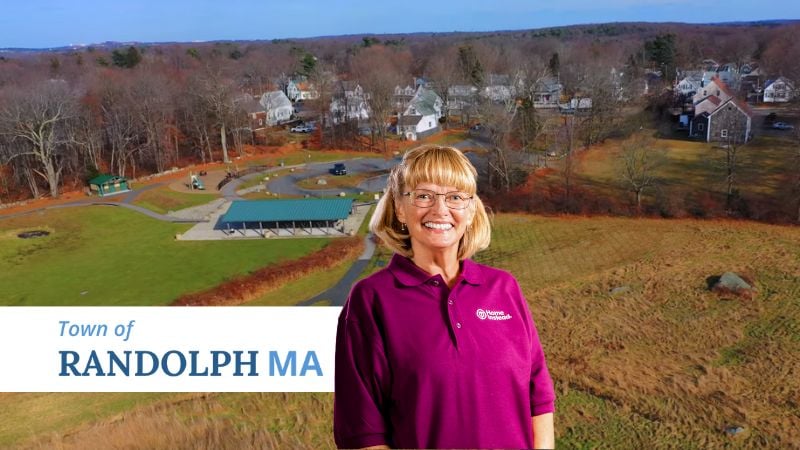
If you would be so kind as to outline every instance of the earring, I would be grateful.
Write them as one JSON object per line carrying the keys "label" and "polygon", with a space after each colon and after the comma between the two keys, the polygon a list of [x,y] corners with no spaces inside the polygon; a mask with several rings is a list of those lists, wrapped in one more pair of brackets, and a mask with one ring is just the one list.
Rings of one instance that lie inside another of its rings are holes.
{"label": "earring", "polygon": [[406,224],[402,222],[401,223],[401,231],[406,231]]}

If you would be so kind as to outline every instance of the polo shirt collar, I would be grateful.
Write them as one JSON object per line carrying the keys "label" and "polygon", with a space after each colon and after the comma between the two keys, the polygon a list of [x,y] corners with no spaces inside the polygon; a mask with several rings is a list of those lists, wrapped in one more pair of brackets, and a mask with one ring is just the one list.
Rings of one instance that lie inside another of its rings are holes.
{"label": "polo shirt collar", "polygon": [[[411,259],[399,254],[394,254],[387,268],[401,284],[408,286],[419,286],[434,277],[415,265]],[[483,280],[483,276],[481,268],[478,264],[468,258],[461,262],[461,277],[470,284],[479,285]]]}

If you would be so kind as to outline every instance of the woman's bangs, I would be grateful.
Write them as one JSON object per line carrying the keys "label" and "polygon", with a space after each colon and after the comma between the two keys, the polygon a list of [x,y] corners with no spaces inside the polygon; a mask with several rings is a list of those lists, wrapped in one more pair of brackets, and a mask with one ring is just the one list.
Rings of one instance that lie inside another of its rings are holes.
{"label": "woman's bangs", "polygon": [[422,183],[430,183],[442,186],[452,186],[471,195],[476,192],[476,184],[474,170],[466,161],[454,153],[443,149],[437,149],[426,153],[412,162],[405,169],[404,178],[407,188],[413,188]]}

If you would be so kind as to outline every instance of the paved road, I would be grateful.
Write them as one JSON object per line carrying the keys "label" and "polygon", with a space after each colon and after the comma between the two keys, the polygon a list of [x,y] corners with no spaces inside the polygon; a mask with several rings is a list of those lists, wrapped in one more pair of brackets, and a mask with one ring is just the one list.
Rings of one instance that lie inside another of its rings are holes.
{"label": "paved road", "polygon": [[[334,162],[314,163],[304,166],[302,171],[288,174],[270,181],[267,185],[267,190],[281,194],[298,195],[307,195],[311,197],[334,196],[342,192],[353,194],[363,191],[381,191],[385,186],[388,175],[383,175],[369,179],[355,187],[351,188],[327,189],[303,189],[295,184],[302,180],[328,174]],[[382,158],[368,158],[364,159],[356,159],[343,161],[346,165],[349,173],[353,174],[363,172],[389,170],[398,163],[398,159],[386,160]]]}

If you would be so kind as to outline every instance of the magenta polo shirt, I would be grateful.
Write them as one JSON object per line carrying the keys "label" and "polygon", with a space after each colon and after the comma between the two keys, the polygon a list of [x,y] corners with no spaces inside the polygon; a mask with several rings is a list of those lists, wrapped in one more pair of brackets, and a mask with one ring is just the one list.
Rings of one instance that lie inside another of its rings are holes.
{"label": "magenta polo shirt", "polygon": [[402,448],[528,448],[532,446],[531,416],[553,412],[555,395],[539,339],[526,302],[515,279],[506,272],[465,259],[460,276],[451,291],[440,275],[432,276],[414,265],[410,259],[395,254],[388,267],[355,284],[339,319],[336,347],[334,425],[335,442],[338,447],[355,448],[382,444]]}

